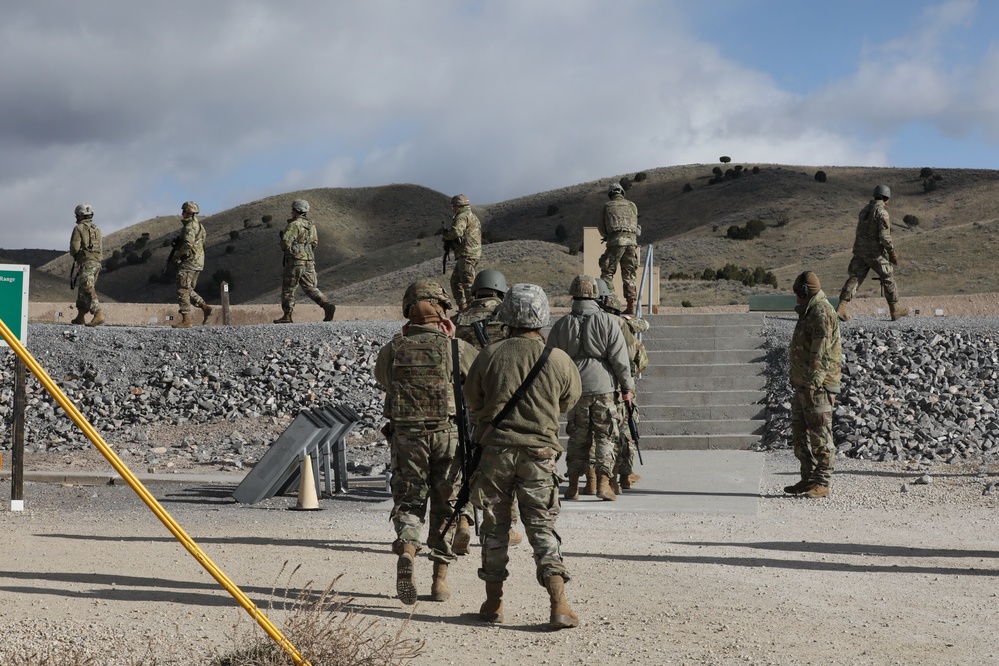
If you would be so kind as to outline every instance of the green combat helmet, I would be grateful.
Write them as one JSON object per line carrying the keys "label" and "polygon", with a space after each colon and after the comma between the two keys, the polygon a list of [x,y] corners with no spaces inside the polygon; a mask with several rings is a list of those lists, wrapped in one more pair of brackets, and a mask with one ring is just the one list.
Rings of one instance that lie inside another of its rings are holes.
{"label": "green combat helmet", "polygon": [[616,315],[620,315],[625,310],[627,306],[624,300],[618,295],[612,293],[603,299],[602,304],[603,309],[606,311]]}
{"label": "green combat helmet", "polygon": [[571,296],[575,299],[597,299],[599,295],[598,279],[588,275],[578,275],[572,282],[569,290]]}
{"label": "green combat helmet", "polygon": [[297,199],[292,202],[291,206],[293,211],[300,214],[305,214],[309,212],[310,208],[308,201],[301,199]]}
{"label": "green combat helmet", "polygon": [[451,197],[451,206],[469,206],[470,202],[468,198],[465,194],[459,194]]}
{"label": "green combat helmet", "polygon": [[539,285],[519,283],[514,285],[507,291],[506,296],[502,303],[497,309],[496,318],[503,324],[511,328],[526,329],[540,329],[548,325],[550,320],[550,307],[547,296]]}
{"label": "green combat helmet", "polygon": [[186,201],[182,206],[182,214],[185,216],[191,214],[196,215],[200,213],[199,207],[197,203],[193,201]]}
{"label": "green combat helmet", "polygon": [[874,188],[873,197],[875,199],[881,199],[887,201],[891,196],[891,192],[889,187],[883,184],[879,184]]}
{"label": "green combat helmet", "polygon": [[77,220],[84,219],[88,219],[93,218],[94,214],[93,207],[89,204],[79,204],[75,209],[75,216]]}
{"label": "green combat helmet", "polygon": [[499,271],[495,269],[486,269],[481,271],[476,275],[471,288],[471,293],[478,298],[478,291],[482,289],[488,289],[499,293],[501,296],[506,293],[508,286],[505,276]]}
{"label": "green combat helmet", "polygon": [[429,301],[436,302],[443,310],[442,314],[453,307],[449,295],[441,284],[432,279],[424,278],[415,281],[409,285],[404,295],[402,311],[404,317],[408,319],[411,307],[418,301]]}

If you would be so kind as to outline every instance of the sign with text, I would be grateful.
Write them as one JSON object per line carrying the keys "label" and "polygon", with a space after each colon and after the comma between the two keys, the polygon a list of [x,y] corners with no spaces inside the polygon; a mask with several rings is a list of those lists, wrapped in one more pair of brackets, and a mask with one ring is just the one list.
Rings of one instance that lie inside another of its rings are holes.
{"label": "sign with text", "polygon": [[[26,265],[16,265],[0,264],[0,318],[11,330],[22,344],[26,344],[28,315],[29,309],[29,283],[30,267]],[[0,338],[0,345],[7,346],[5,341]]]}

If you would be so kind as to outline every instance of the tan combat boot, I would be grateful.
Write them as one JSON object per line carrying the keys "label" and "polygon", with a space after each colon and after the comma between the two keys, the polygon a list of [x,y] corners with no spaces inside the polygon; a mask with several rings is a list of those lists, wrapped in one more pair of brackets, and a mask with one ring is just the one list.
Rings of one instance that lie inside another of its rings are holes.
{"label": "tan combat boot", "polygon": [[403,543],[400,549],[401,551],[397,563],[397,578],[396,582],[397,596],[404,604],[411,605],[415,604],[417,600],[417,591],[414,580],[413,575],[416,552],[416,546],[412,543]]}
{"label": "tan combat boot", "polygon": [[891,319],[894,321],[908,315],[910,311],[909,308],[901,306],[897,303],[890,303],[889,307]]}
{"label": "tan combat boot", "polygon": [[609,482],[611,490],[617,495],[623,494],[617,475],[612,474],[609,478]]}
{"label": "tan combat boot", "polygon": [[274,324],[280,324],[293,323],[292,316],[292,310],[284,310],[282,317],[273,321]]}
{"label": "tan combat boot", "polygon": [[323,300],[319,305],[323,308],[324,312],[324,322],[329,322],[333,320],[336,310],[336,306],[327,300]]}
{"label": "tan combat boot", "polygon": [[446,579],[447,578],[448,564],[438,562],[434,562],[431,593],[431,597],[433,601],[442,602],[447,600],[450,595],[450,591]]}
{"label": "tan combat boot", "polygon": [[486,601],[480,606],[479,616],[481,620],[490,623],[503,623],[503,606],[502,602],[503,590],[503,581],[486,581]]}
{"label": "tan combat boot", "polygon": [[635,315],[636,311],[636,298],[628,298],[626,301],[626,309],[621,313],[624,315]]}
{"label": "tan combat boot", "polygon": [[206,303],[204,303],[200,306],[199,306],[203,313],[203,319],[202,324],[204,325],[207,321],[208,317],[213,313],[213,307]]}
{"label": "tan combat boot", "polygon": [[630,486],[635,486],[641,480],[641,476],[633,472],[628,474],[627,478]]}
{"label": "tan combat boot", "polygon": [[847,305],[848,301],[844,300],[841,298],[838,304],[836,311],[838,317],[840,321],[844,322],[848,321],[852,318],[847,311]]}
{"label": "tan combat boot", "polygon": [[545,579],[545,586],[550,595],[551,609],[549,626],[554,629],[577,627],[579,623],[578,617],[569,605],[564,593],[564,578],[560,575],[554,575]]}
{"label": "tan combat boot", "polygon": [[564,496],[564,500],[573,500],[578,499],[579,495],[579,476],[568,475],[567,478],[567,487]]}
{"label": "tan combat boot", "polygon": [[581,493],[584,495],[594,495],[597,491],[597,481],[595,469],[593,467],[589,467],[586,474],[586,483]]}
{"label": "tan combat boot", "polygon": [[78,325],[82,325],[86,323],[85,317],[86,313],[84,310],[78,310],[78,313],[75,318],[71,320],[71,324]]}
{"label": "tan combat boot", "polygon": [[611,487],[610,481],[610,477],[600,472],[597,476],[597,489],[596,494],[599,499],[607,501],[613,501],[617,499],[616,495]]}
{"label": "tan combat boot", "polygon": [[180,321],[172,325],[173,328],[186,328],[191,327],[193,323],[189,314],[187,313],[182,313]]}
{"label": "tan combat boot", "polygon": [[452,543],[452,550],[455,555],[467,555],[469,551],[469,547],[472,535],[472,524],[464,514],[459,517]]}
{"label": "tan combat boot", "polygon": [[511,525],[508,534],[508,542],[509,546],[516,546],[522,543],[523,538],[521,534],[513,528],[517,523],[517,515],[514,515],[511,520]]}
{"label": "tan combat boot", "polygon": [[801,493],[803,496],[811,498],[819,498],[828,497],[829,493],[829,487],[827,484],[815,483],[809,483],[802,488]]}
{"label": "tan combat boot", "polygon": [[619,475],[618,487],[625,490],[628,490],[632,488],[632,484],[630,479],[630,475],[623,473]]}
{"label": "tan combat boot", "polygon": [[91,321],[86,324],[87,326],[92,327],[96,327],[104,324],[106,320],[103,311],[98,311],[93,317]]}

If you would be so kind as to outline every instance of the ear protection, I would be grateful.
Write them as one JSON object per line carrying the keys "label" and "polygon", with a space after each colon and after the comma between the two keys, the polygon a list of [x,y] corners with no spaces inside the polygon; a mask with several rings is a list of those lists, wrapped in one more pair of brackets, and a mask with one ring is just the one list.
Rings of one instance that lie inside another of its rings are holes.
{"label": "ear protection", "polygon": [[800,299],[807,300],[810,296],[808,286],[806,282],[809,272],[807,271],[799,275],[795,282],[794,292]]}

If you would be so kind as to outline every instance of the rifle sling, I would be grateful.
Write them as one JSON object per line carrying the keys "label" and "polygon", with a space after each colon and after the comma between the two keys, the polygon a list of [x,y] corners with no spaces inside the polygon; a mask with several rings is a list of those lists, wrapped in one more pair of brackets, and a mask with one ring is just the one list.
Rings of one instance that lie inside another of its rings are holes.
{"label": "rifle sling", "polygon": [[544,366],[551,352],[551,347],[545,346],[541,355],[529,372],[523,382],[496,416],[490,423],[493,429],[496,429],[509,414],[516,405],[523,397]]}

